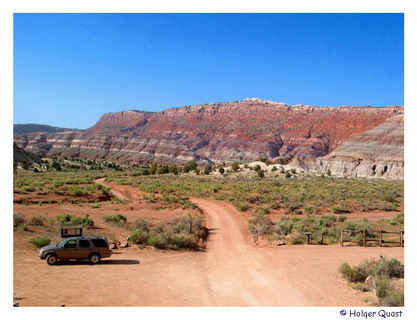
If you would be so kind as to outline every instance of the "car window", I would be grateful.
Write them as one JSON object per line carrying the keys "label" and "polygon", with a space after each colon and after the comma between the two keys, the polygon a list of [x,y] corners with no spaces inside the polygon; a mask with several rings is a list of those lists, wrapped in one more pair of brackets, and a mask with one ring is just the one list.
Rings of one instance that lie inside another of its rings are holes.
{"label": "car window", "polygon": [[107,242],[103,239],[92,239],[92,241],[95,247],[106,247],[108,246]]}
{"label": "car window", "polygon": [[64,247],[64,246],[68,240],[66,239],[57,244],[57,247],[60,248]]}
{"label": "car window", "polygon": [[89,248],[90,246],[90,244],[88,240],[79,240],[79,247],[84,248]]}
{"label": "car window", "polygon": [[76,240],[68,240],[68,242],[63,246],[66,248],[76,248]]}

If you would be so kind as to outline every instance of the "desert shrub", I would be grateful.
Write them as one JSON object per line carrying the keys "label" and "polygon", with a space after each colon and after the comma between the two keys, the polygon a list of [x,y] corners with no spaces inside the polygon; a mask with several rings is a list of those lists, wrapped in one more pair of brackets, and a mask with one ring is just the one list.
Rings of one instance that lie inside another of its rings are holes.
{"label": "desert shrub", "polygon": [[237,209],[243,212],[244,212],[250,209],[252,207],[249,204],[237,202],[238,201],[234,201],[233,203]]}
{"label": "desert shrub", "polygon": [[338,221],[341,222],[345,222],[347,219],[347,217],[343,215],[342,215],[338,217]]}
{"label": "desert shrub", "polygon": [[335,214],[346,213],[350,213],[353,211],[345,206],[338,205],[336,206],[335,206],[331,208],[332,212],[337,213]]}
{"label": "desert shrub", "polygon": [[380,300],[380,305],[387,306],[393,306],[391,307],[398,306],[404,306],[404,290],[391,287],[389,287],[385,292],[385,296],[381,299]]}
{"label": "desert shrub", "polygon": [[183,167],[183,171],[186,173],[190,171],[194,171],[197,167],[197,164],[195,160],[193,160],[189,162]]}
{"label": "desert shrub", "polygon": [[22,214],[18,213],[14,213],[13,216],[13,225],[15,228],[25,224],[26,223],[26,219],[25,218]]}
{"label": "desert shrub", "polygon": [[277,202],[273,202],[270,206],[271,209],[275,209],[276,210],[281,208],[281,205]]}
{"label": "desert shrub", "polygon": [[263,178],[265,177],[265,171],[264,170],[261,170],[257,171],[257,173],[258,177]]}
{"label": "desert shrub", "polygon": [[367,259],[362,262],[359,266],[355,267],[351,267],[346,263],[342,264],[339,270],[345,278],[351,282],[364,282],[370,276],[377,278],[404,278],[404,266],[401,262],[394,258],[392,259],[388,259],[382,256],[378,260],[374,259]]}
{"label": "desert shrub", "polygon": [[301,231],[297,230],[298,231],[294,232],[287,236],[288,240],[291,245],[303,244],[305,242],[306,238],[306,237]]}
{"label": "desert shrub", "polygon": [[349,263],[344,262],[339,268],[339,272],[341,273],[344,278],[350,282],[357,282],[357,272],[356,268],[353,267],[348,264]]}
{"label": "desert shrub", "polygon": [[376,294],[378,298],[382,298],[386,297],[387,293],[391,288],[391,284],[389,278],[383,277],[377,277],[375,280]]}
{"label": "desert shrub", "polygon": [[96,209],[100,207],[100,204],[98,203],[94,203],[90,205],[91,208]]}
{"label": "desert shrub", "polygon": [[29,242],[39,248],[43,247],[44,246],[49,245],[51,243],[51,239],[49,237],[45,236],[38,236],[40,237],[33,238],[29,240]]}
{"label": "desert shrub", "polygon": [[218,170],[220,174],[224,174],[225,170],[223,167],[220,167]]}
{"label": "desert shrub", "polygon": [[130,236],[129,236],[132,243],[142,245],[147,245],[148,243],[148,238],[149,234],[148,230],[144,230],[136,229],[131,232]]}
{"label": "desert shrub", "polygon": [[270,218],[270,217],[265,214],[261,213],[255,213],[251,219],[249,220],[249,224],[248,226],[250,233],[254,235],[259,236],[267,235],[272,233],[272,226],[273,224]]}
{"label": "desert shrub", "polygon": [[78,217],[73,215],[67,214],[57,215],[57,221],[62,225],[81,225],[91,227],[95,226],[94,225],[94,221],[90,218],[88,214],[83,217]]}
{"label": "desert shrub", "polygon": [[304,209],[307,215],[308,214],[316,214],[317,212],[317,208],[310,206],[305,206]]}
{"label": "desert shrub", "polygon": [[351,221],[350,221],[346,223],[343,225],[343,229],[348,230],[356,231],[365,230],[365,229],[367,230],[371,229],[371,226],[369,222],[366,218],[361,219],[363,220]]}
{"label": "desert shrub", "polygon": [[120,214],[118,214],[116,215],[106,216],[103,218],[105,222],[109,223],[110,224],[118,226],[122,226],[126,225],[127,221],[127,218],[124,216]]}
{"label": "desert shrub", "polygon": [[256,213],[258,214],[265,215],[270,213],[270,211],[266,208],[262,207],[258,207],[260,208],[257,208]]}
{"label": "desert shrub", "polygon": [[391,222],[394,222],[396,224],[404,224],[404,213],[399,213],[401,214],[397,214],[393,219]]}
{"label": "desert shrub", "polygon": [[287,218],[281,218],[281,221],[277,222],[275,228],[275,232],[280,235],[286,235],[290,234],[293,228],[293,223]]}
{"label": "desert shrub", "polygon": [[44,226],[44,224],[46,220],[46,218],[42,216],[34,216],[30,219],[29,224],[29,225],[34,226]]}
{"label": "desert shrub", "polygon": [[177,234],[183,233],[185,234],[190,233],[190,224],[191,226],[191,231],[194,232],[202,225],[202,216],[198,214],[190,214],[190,213],[186,215],[175,219],[171,222],[173,232]]}
{"label": "desert shrub", "polygon": [[150,228],[148,222],[146,220],[139,218],[140,219],[136,219],[133,226],[133,229],[143,231],[149,231]]}

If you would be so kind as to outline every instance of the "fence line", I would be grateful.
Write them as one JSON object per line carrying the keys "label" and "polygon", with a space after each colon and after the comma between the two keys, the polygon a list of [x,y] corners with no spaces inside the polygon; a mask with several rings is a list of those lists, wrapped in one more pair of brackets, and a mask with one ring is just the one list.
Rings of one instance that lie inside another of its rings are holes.
{"label": "fence line", "polygon": [[[405,246],[404,245],[404,230],[396,231],[374,230],[369,230],[363,229],[365,230],[359,230],[355,231],[351,230],[341,230],[340,241],[340,245],[343,246],[345,242],[356,243],[359,245],[366,247],[370,243],[377,243],[381,248],[385,244],[396,244],[401,247]],[[353,240],[349,238],[353,235],[356,235],[361,233],[362,238],[358,240]],[[383,235],[388,235],[393,234],[395,235],[392,237],[385,237],[385,240]],[[347,237],[344,236],[347,235]]]}

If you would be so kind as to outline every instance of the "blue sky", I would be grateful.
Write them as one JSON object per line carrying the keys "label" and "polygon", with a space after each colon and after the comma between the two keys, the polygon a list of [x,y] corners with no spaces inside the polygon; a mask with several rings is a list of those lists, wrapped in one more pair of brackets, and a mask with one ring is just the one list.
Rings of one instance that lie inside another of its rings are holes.
{"label": "blue sky", "polygon": [[84,129],[93,125],[103,113],[134,109],[154,111],[194,104],[240,100],[249,97],[256,97],[279,102],[325,106],[354,105],[370,105],[374,106],[403,105],[404,69],[404,31],[402,14],[14,14],[14,123],[37,123]]}

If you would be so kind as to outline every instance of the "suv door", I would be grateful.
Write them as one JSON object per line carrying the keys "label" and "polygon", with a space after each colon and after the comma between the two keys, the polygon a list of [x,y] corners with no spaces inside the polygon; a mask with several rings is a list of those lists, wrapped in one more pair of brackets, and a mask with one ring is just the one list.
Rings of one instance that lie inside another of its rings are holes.
{"label": "suv door", "polygon": [[80,239],[76,242],[78,242],[78,254],[77,252],[78,259],[88,259],[88,257],[91,251],[91,244],[89,240],[87,239]]}
{"label": "suv door", "polygon": [[59,256],[58,258],[63,260],[76,259],[77,257],[77,240],[75,239],[69,239],[61,249],[60,249],[58,254]]}

